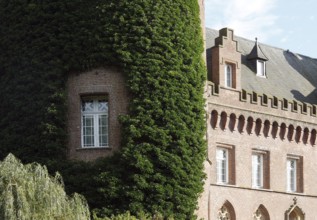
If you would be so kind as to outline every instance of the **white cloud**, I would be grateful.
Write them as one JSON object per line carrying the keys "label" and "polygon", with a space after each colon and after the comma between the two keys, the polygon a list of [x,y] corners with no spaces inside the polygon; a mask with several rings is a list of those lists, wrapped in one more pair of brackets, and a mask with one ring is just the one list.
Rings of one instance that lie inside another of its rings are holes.
{"label": "white cloud", "polygon": [[277,0],[256,0],[252,1],[248,0],[205,0],[206,12],[206,26],[212,28],[219,29],[225,27],[231,28],[235,30],[235,34],[244,37],[251,39],[258,37],[261,42],[265,42],[269,38],[282,32],[282,30],[276,26],[276,21],[279,16],[274,15],[272,11],[274,8]]}

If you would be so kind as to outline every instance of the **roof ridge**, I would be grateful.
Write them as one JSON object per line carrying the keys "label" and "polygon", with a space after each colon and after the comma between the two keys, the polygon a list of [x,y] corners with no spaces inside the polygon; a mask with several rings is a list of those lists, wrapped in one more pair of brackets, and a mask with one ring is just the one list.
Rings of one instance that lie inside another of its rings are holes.
{"label": "roof ridge", "polygon": [[[308,58],[312,59],[317,60],[317,58],[316,58],[306,55],[300,53],[294,52],[288,49],[286,49],[276,46],[261,42],[261,45],[275,49],[277,49],[287,52],[291,52],[291,53],[306,57],[307,58]],[[235,38],[237,38],[251,42],[255,42],[255,40],[252,40],[245,37],[240,36],[235,34],[234,37]],[[219,30],[213,28],[207,27],[204,28],[207,30],[216,31],[218,32]]]}

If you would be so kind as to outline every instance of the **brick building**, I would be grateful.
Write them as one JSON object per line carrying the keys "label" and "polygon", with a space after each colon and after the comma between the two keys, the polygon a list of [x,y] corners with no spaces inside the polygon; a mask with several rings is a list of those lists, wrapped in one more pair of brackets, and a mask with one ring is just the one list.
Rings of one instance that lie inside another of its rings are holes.
{"label": "brick building", "polygon": [[317,189],[314,185],[317,181],[316,168],[317,164],[316,135],[316,127],[317,123],[316,112],[317,60],[301,55],[235,36],[232,29],[224,28],[219,31],[207,29],[206,36],[208,80],[207,85],[207,130],[208,152],[206,166],[207,179],[204,193],[201,197],[199,215],[205,219],[296,219],[316,219],[317,213]]}
{"label": "brick building", "polygon": [[[316,138],[317,112],[316,108],[317,98],[316,88],[317,84],[317,60],[287,51],[235,36],[232,29],[224,28],[219,31],[208,29],[204,30],[206,45],[207,78],[205,95],[206,99],[206,115],[208,152],[206,157],[205,168],[207,176],[203,193],[199,201],[198,216],[207,220],[282,219],[290,220],[315,219],[317,215],[317,188],[315,184],[317,180],[316,170],[317,162]],[[105,67],[82,73],[71,73],[68,82],[68,105],[69,155],[70,159],[93,160],[98,157],[111,155],[120,148],[120,125],[117,116],[127,113],[127,105],[129,101],[129,95],[125,85],[124,75],[115,67]],[[200,0],[201,11],[204,11],[203,0]],[[202,26],[204,26],[204,13],[201,13]]]}

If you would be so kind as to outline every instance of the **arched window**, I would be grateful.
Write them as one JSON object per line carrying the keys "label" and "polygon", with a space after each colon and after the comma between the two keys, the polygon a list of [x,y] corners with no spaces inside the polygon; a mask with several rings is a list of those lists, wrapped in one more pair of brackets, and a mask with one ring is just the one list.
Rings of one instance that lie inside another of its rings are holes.
{"label": "arched window", "polygon": [[232,65],[228,64],[226,64],[225,67],[225,86],[231,88],[233,87],[233,76],[232,69]]}
{"label": "arched window", "polygon": [[270,220],[270,217],[268,212],[266,208],[261,204],[255,212],[254,211],[253,218],[255,220]]}
{"label": "arched window", "polygon": [[231,203],[228,201],[226,201],[220,209],[219,208],[217,220],[236,220],[235,212],[233,207]]}
{"label": "arched window", "polygon": [[302,210],[302,209],[298,207],[297,202],[296,196],[293,200],[294,202],[290,207],[285,213],[285,220],[305,220],[305,214]]}

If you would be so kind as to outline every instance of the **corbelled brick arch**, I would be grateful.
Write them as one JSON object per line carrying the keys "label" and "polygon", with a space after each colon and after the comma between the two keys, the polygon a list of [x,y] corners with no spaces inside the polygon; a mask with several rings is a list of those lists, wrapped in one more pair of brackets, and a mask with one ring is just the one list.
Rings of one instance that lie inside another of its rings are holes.
{"label": "corbelled brick arch", "polygon": [[294,131],[295,129],[293,125],[292,124],[288,126],[287,138],[289,141],[293,141]]}
{"label": "corbelled brick arch", "polygon": [[267,137],[271,134],[269,134],[270,132],[270,130],[273,126],[272,127],[269,120],[265,120],[264,122],[263,131],[264,136]]}
{"label": "corbelled brick arch", "polygon": [[316,141],[316,130],[314,129],[312,129],[310,137],[310,143],[313,147],[315,145]]}
{"label": "corbelled brick arch", "polygon": [[211,124],[211,126],[214,130],[217,126],[218,118],[218,112],[215,110],[214,109],[211,113],[211,122],[210,120]]}
{"label": "corbelled brick arch", "polygon": [[281,140],[284,140],[285,139],[286,131],[286,124],[285,123],[281,123],[280,128],[280,134],[279,135]]}
{"label": "corbelled brick arch", "polygon": [[252,130],[254,126],[253,123],[254,125],[254,119],[252,117],[248,117],[247,122],[246,130],[249,135],[252,134]]}
{"label": "corbelled brick arch", "polygon": [[245,124],[245,117],[242,115],[240,115],[238,121],[238,129],[239,133],[243,133],[244,128]]}
{"label": "corbelled brick arch", "polygon": [[220,121],[220,128],[221,130],[225,130],[227,122],[227,113],[226,112],[222,112],[220,118],[221,116]]}
{"label": "corbelled brick arch", "polygon": [[232,133],[234,131],[236,123],[236,115],[234,113],[230,114],[229,126],[228,124],[229,128],[229,129]]}
{"label": "corbelled brick arch", "polygon": [[297,125],[295,135],[295,139],[296,143],[299,143],[301,141],[302,133],[302,129],[299,125],[298,127]]}
{"label": "corbelled brick arch", "polygon": [[279,127],[278,123],[275,121],[272,123],[272,127],[271,132],[272,138],[274,138],[274,140],[277,136],[278,131]]}
{"label": "corbelled brick arch", "polygon": [[232,132],[237,131],[241,134],[245,132],[250,135],[254,134],[257,136],[272,137],[273,139],[278,138],[282,140],[286,139],[291,142],[294,141],[297,143],[309,144],[314,146],[316,141],[316,129],[307,127],[307,126],[296,125],[296,127],[291,123],[287,124],[284,122],[279,122],[274,119],[272,123],[268,118],[256,118],[256,119],[252,116],[246,116],[242,114],[237,117],[237,114],[234,112],[226,112],[223,109],[219,115],[218,110],[215,109],[211,111],[210,123],[212,129],[220,128],[222,131],[227,129]]}
{"label": "corbelled brick arch", "polygon": [[256,118],[255,127],[255,133],[257,136],[261,135],[262,123],[262,121],[259,117],[257,120]]}
{"label": "corbelled brick arch", "polygon": [[302,140],[304,144],[307,144],[309,135],[309,130],[306,126],[303,131],[303,135]]}

